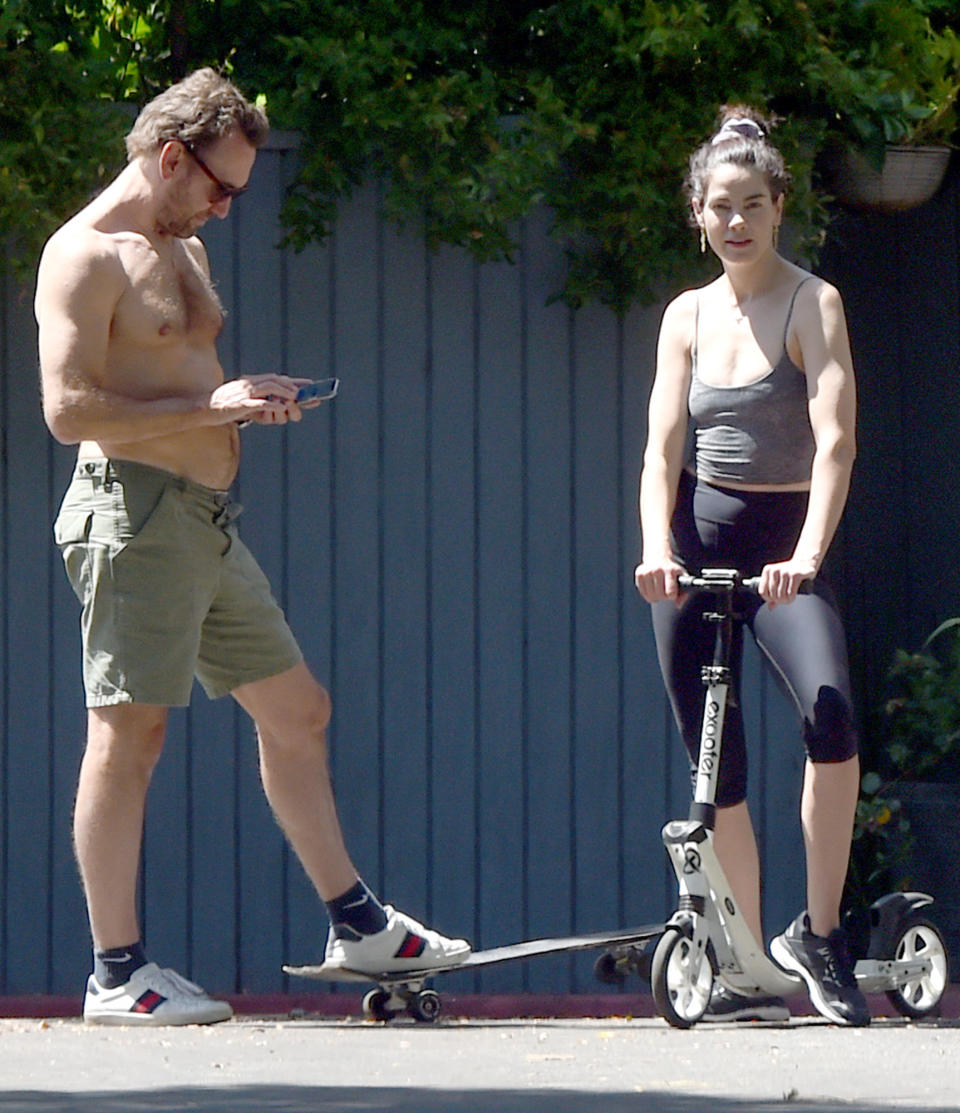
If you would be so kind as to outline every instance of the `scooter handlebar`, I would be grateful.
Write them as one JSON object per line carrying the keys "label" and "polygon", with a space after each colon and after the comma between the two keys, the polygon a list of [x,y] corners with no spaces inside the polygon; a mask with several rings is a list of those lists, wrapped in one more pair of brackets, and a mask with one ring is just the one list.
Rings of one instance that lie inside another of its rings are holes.
{"label": "scooter handlebar", "polygon": [[[736,569],[704,569],[700,575],[684,573],[678,577],[679,587],[684,590],[702,590],[720,593],[732,591],[736,589],[744,590],[755,594],[759,593],[760,576],[742,577]],[[806,579],[799,590],[805,593],[810,591],[812,582]]]}

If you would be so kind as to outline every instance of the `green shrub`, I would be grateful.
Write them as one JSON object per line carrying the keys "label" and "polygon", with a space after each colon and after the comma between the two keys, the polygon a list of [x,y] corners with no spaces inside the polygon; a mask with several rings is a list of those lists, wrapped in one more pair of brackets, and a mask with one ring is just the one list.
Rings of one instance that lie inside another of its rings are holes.
{"label": "green shrub", "polygon": [[960,781],[960,618],[951,618],[940,624],[926,639],[918,652],[896,651],[887,676],[887,691],[879,712],[880,752],[875,761],[876,768],[863,773],[856,816],[850,882],[850,887],[872,901],[890,886],[898,864],[909,855],[914,841],[897,793],[900,781]]}

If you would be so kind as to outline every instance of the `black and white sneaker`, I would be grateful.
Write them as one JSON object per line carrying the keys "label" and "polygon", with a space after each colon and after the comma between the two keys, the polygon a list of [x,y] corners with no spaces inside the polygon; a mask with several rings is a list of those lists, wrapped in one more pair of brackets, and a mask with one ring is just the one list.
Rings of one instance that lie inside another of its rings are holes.
{"label": "black and white sneaker", "polygon": [[871,1017],[866,1000],[857,985],[845,931],[839,926],[826,937],[816,935],[811,932],[808,914],[804,912],[789,925],[784,932],[773,939],[770,948],[771,955],[780,966],[802,978],[807,987],[812,1003],[823,1016],[839,1025],[864,1026],[870,1025]]}
{"label": "black and white sneaker", "polygon": [[791,1014],[783,998],[776,996],[747,996],[734,992],[718,981],[713,986],[708,1006],[700,1022],[714,1023],[748,1021],[787,1021]]}

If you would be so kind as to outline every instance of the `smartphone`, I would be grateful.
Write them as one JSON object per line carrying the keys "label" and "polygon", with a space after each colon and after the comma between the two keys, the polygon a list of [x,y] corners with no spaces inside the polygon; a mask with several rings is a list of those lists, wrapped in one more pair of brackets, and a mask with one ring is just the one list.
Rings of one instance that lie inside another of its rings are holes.
{"label": "smartphone", "polygon": [[337,395],[340,381],[336,378],[326,378],[308,383],[299,388],[295,401],[299,403],[317,400],[326,400],[331,399]]}

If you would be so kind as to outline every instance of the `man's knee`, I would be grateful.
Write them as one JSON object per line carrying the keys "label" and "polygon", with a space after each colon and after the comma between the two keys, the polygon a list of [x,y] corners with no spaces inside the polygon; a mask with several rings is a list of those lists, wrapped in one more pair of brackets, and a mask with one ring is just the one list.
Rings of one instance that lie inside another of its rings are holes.
{"label": "man's knee", "polygon": [[332,700],[326,689],[318,683],[314,681],[314,690],[311,696],[308,712],[311,719],[311,733],[325,735],[332,716]]}
{"label": "man's knee", "polygon": [[86,759],[96,761],[105,767],[114,768],[121,775],[136,771],[149,778],[162,752],[166,733],[167,711],[166,707],[132,704],[120,704],[107,707],[90,709],[88,713]]}
{"label": "man's knee", "polygon": [[327,731],[332,713],[332,701],[326,689],[312,678],[298,686],[296,704],[285,709],[282,715],[272,714],[256,721],[261,747],[282,752],[305,748],[313,752],[317,747],[325,748]]}
{"label": "man's knee", "polygon": [[301,733],[316,739],[325,736],[332,714],[332,702],[329,693],[314,677],[310,676],[301,686],[301,696],[297,713],[301,720]]}

